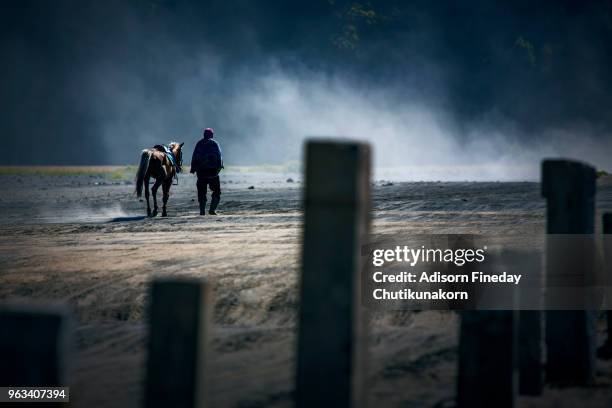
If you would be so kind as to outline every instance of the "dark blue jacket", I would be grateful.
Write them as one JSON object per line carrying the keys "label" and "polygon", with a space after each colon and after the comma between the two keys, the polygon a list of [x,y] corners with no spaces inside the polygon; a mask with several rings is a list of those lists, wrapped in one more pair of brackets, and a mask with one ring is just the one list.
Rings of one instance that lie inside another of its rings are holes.
{"label": "dark blue jacket", "polygon": [[223,166],[223,162],[221,149],[219,145],[213,138],[209,139],[201,139],[195,146],[191,162],[191,173],[195,172],[212,169],[220,170]]}

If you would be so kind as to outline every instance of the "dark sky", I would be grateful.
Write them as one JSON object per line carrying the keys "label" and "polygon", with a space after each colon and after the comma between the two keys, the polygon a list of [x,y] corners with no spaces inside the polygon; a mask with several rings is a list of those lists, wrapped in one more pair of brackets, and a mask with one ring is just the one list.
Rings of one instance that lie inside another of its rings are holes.
{"label": "dark sky", "polygon": [[[204,127],[213,126],[229,160],[233,164],[277,163],[299,158],[302,137],[318,133],[366,138],[379,145],[383,164],[401,164],[402,158],[435,164],[446,161],[458,149],[475,150],[482,156],[499,146],[506,162],[531,149],[546,154],[570,154],[600,164],[612,145],[612,1],[554,1],[452,2],[387,0],[372,2],[353,2],[336,0],[282,1],[213,0],[208,2],[159,0],[93,1],[39,1],[2,1],[0,50],[4,60],[0,67],[0,139],[13,153],[5,157],[5,164],[122,164],[134,162],[140,149],[176,138],[192,147]],[[389,144],[413,146],[401,154],[385,153]],[[476,156],[465,154],[464,162]]]}

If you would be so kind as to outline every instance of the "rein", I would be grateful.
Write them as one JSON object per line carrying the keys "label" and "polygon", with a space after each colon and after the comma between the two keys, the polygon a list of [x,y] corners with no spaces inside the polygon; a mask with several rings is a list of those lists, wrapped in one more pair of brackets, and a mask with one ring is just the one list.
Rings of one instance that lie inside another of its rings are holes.
{"label": "rein", "polygon": [[178,175],[182,170],[182,152],[180,149],[178,157],[172,153],[174,157],[174,162],[173,166],[175,169],[174,180],[177,182],[172,184],[173,185],[177,185],[179,184]]}

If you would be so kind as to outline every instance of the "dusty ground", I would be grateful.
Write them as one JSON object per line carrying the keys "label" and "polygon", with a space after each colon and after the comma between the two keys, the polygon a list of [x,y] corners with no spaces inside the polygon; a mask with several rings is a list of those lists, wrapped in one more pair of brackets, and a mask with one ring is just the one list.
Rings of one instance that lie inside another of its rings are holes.
{"label": "dusty ground", "polygon": [[[173,186],[168,219],[129,219],[144,214],[144,204],[133,197],[129,176],[101,174],[1,174],[2,193],[0,201],[0,298],[61,299],[70,302],[77,320],[72,397],[74,406],[135,407],[141,400],[145,358],[147,286],[153,276],[195,276],[208,278],[213,284],[216,298],[212,396],[216,406],[291,406],[295,339],[301,220],[301,184],[295,174],[225,174],[220,217],[198,217],[193,176],[183,175],[179,186]],[[373,233],[389,236],[400,233],[470,233],[509,234],[517,237],[544,232],[544,204],[536,183],[394,183],[376,182],[373,191]],[[367,381],[370,398],[380,406],[431,407],[452,399],[454,394],[458,320],[455,312],[382,313],[372,317],[370,341],[371,362]],[[580,401],[581,406],[600,406],[612,404],[612,366],[601,361],[595,387],[563,390],[547,389],[542,398],[521,398],[521,406],[565,407]],[[612,180],[600,180],[597,205],[600,212],[612,208]],[[285,182],[291,176],[296,182]]]}

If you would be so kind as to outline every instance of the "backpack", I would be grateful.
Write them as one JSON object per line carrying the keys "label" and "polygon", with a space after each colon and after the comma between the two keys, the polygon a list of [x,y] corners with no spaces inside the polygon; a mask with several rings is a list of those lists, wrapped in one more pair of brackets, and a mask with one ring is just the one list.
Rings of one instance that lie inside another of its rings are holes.
{"label": "backpack", "polygon": [[219,169],[222,167],[221,156],[221,152],[218,144],[214,140],[210,139],[205,141],[202,147],[201,152],[201,156],[200,169]]}

